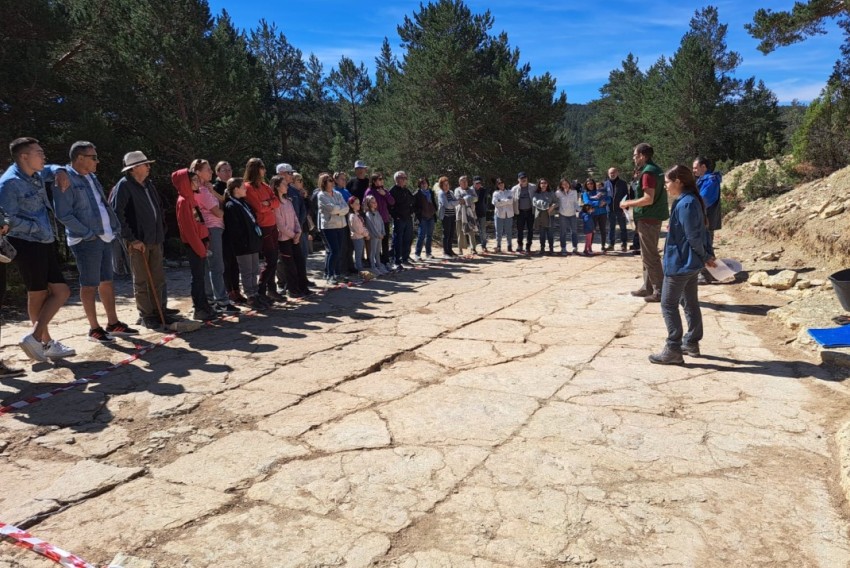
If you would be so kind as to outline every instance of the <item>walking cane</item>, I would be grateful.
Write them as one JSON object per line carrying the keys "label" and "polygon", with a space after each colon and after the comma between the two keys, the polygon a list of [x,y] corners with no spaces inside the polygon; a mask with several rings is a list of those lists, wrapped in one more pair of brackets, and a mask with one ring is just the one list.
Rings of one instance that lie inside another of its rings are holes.
{"label": "walking cane", "polygon": [[171,324],[166,324],[166,322],[159,295],[154,287],[152,275],[149,264],[145,253],[136,249],[132,249],[141,254],[145,268],[148,280],[148,285],[155,302],[161,322],[163,328],[171,331],[180,332],[189,332],[198,330],[202,325],[198,322],[175,322]]}

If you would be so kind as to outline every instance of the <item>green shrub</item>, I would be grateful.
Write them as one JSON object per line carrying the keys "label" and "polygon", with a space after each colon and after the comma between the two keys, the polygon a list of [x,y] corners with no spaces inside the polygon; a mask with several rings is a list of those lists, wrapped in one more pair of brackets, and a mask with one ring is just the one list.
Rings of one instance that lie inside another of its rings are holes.
{"label": "green shrub", "polygon": [[779,195],[791,189],[793,182],[782,168],[769,169],[764,161],[760,161],[758,168],[755,174],[747,183],[743,188],[742,192],[745,199],[749,201]]}

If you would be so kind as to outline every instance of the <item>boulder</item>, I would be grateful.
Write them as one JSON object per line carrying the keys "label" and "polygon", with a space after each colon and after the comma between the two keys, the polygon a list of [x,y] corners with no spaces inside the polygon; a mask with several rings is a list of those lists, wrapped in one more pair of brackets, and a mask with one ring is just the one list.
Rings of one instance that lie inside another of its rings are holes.
{"label": "boulder", "polygon": [[794,270],[783,270],[777,274],[770,276],[763,280],[762,285],[765,287],[776,290],[787,290],[791,288],[796,284],[798,275]]}
{"label": "boulder", "polygon": [[749,275],[748,281],[750,285],[755,286],[763,286],[764,281],[769,277],[768,273],[764,271],[760,271]]}
{"label": "boulder", "polygon": [[807,280],[799,280],[798,282],[797,280],[795,287],[799,290],[805,290],[812,287],[812,282]]}

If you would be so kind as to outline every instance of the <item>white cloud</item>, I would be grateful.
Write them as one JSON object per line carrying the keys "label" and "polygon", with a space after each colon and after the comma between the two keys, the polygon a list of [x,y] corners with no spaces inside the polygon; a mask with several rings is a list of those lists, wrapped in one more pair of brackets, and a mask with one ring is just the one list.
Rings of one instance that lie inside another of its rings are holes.
{"label": "white cloud", "polygon": [[815,82],[806,82],[795,79],[771,84],[766,81],[766,84],[776,95],[781,104],[786,104],[795,99],[807,103],[819,96],[827,81]]}

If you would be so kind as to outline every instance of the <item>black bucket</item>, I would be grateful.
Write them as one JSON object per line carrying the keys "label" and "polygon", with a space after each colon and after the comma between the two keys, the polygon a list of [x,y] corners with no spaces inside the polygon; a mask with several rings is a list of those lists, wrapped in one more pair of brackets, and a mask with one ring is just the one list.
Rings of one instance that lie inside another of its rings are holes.
{"label": "black bucket", "polygon": [[831,275],[829,279],[832,283],[837,297],[844,310],[850,312],[850,269],[845,269]]}

